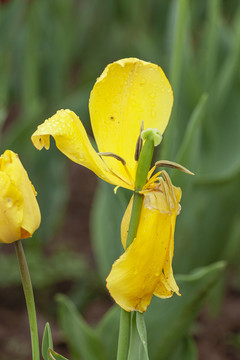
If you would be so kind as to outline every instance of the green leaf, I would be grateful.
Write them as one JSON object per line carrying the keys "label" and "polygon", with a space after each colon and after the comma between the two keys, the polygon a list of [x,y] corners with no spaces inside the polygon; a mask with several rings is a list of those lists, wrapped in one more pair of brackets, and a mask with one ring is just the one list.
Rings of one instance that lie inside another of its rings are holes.
{"label": "green leaf", "polygon": [[[177,162],[186,166],[193,167],[199,159],[199,145],[199,135],[201,127],[201,122],[203,118],[206,107],[208,96],[207,94],[203,94],[200,99],[198,103],[194,109],[190,117],[186,131],[179,150],[177,158]],[[195,153],[198,152],[198,154]]]}
{"label": "green leaf", "polygon": [[197,348],[194,339],[190,336],[188,336],[183,339],[180,344],[177,348],[173,355],[169,360],[177,360],[181,359],[188,360],[198,360]]}
{"label": "green leaf", "polygon": [[[101,339],[101,344],[103,344],[105,348],[106,358],[110,360],[116,358],[118,339],[119,326],[120,318],[120,314],[121,310],[119,306],[112,306],[111,308],[104,316],[98,324],[96,330],[100,339]],[[107,336],[105,335],[108,334]]]}
{"label": "green leaf", "polygon": [[131,322],[131,331],[130,342],[129,347],[128,360],[147,360],[149,359],[144,350],[143,344],[141,339],[139,333],[137,325],[137,316],[136,312],[134,312],[132,313]]}
{"label": "green leaf", "polygon": [[226,103],[227,98],[226,94],[230,92],[236,77],[236,73],[239,68],[240,48],[240,7],[239,4],[237,10],[236,8],[236,13],[233,26],[232,47],[228,54],[222,67],[216,79],[215,83],[213,87],[212,96],[212,105],[217,114],[220,114],[223,108]]}
{"label": "green leaf", "polygon": [[45,360],[49,360],[48,351],[49,348],[53,349],[53,344],[51,330],[49,323],[46,323],[42,340],[42,355],[44,359]]}
{"label": "green leaf", "polygon": [[86,323],[83,318],[77,310],[75,306],[67,297],[62,295],[58,295],[57,298],[58,304],[58,308],[59,316],[61,327],[68,341],[70,348],[72,352],[77,358],[85,360],[106,360],[104,350],[99,338],[97,332],[88,325]]}
{"label": "green leaf", "polygon": [[148,360],[149,360],[148,353],[147,336],[147,332],[145,323],[144,319],[144,315],[138,312],[137,311],[136,318],[136,324],[138,332],[140,338],[145,352],[146,358]]}
{"label": "green leaf", "polygon": [[[171,2],[169,14],[168,32],[167,36],[171,47],[170,54],[170,58],[171,60],[170,65],[169,78],[174,94],[174,105],[172,115],[172,119],[175,119],[178,112],[179,106],[179,100],[181,92],[180,87],[181,80],[182,76],[182,70],[185,57],[186,49],[188,45],[186,42],[186,36],[188,31],[189,15],[189,0],[175,0]],[[175,136],[177,132],[178,123],[170,120],[166,134],[164,134],[164,139],[162,151],[163,158],[167,158],[171,157],[171,153],[175,144],[172,140]]]}
{"label": "green leaf", "polygon": [[48,360],[68,360],[68,359],[61,355],[57,353],[53,350],[49,348],[48,351]]}
{"label": "green leaf", "polygon": [[201,309],[209,293],[221,275],[225,266],[225,262],[219,262],[195,271],[189,275],[180,275],[176,277],[182,296],[180,297],[174,296],[170,299],[160,300],[156,298],[153,298],[151,303],[150,310],[146,312],[145,318],[147,326],[149,338],[151,342],[149,345],[149,353],[150,359],[155,360],[161,359],[162,360],[168,360],[174,349],[188,332],[191,325]]}

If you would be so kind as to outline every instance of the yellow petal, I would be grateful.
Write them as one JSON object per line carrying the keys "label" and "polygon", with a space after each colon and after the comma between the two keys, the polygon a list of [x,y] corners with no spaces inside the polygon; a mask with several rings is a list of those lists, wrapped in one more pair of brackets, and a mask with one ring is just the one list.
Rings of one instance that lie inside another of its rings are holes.
{"label": "yellow petal", "polygon": [[[25,238],[30,237],[39,226],[40,225],[41,217],[39,207],[36,198],[36,193],[28,177],[27,173],[23,167],[18,157],[14,152],[8,150],[0,157],[0,172],[2,176],[8,177],[9,181],[12,185],[12,190],[11,201],[12,205],[11,207],[11,211],[16,211],[12,208],[16,207],[17,210],[19,206],[20,196],[23,204],[22,214],[22,218],[21,225],[18,221],[18,226],[20,226],[20,237],[13,239],[12,241]],[[6,198],[5,194],[2,199]]]}
{"label": "yellow petal", "polygon": [[[49,138],[51,134],[54,138],[58,149],[73,161],[88,168],[101,178],[106,181],[116,185],[122,186],[127,188],[131,188],[129,184],[126,183],[112,173],[108,168],[104,162],[96,152],[92,146],[89,140],[85,130],[80,120],[76,114],[69,110],[61,110],[41,124],[32,136],[32,141],[35,147],[40,150],[44,147],[49,150],[50,142]],[[115,158],[114,162],[118,162]]]}
{"label": "yellow petal", "polygon": [[163,299],[169,298],[173,296],[173,291],[166,287],[165,284],[165,279],[163,274],[161,274],[159,278],[159,281],[155,289],[154,294],[156,296]]}
{"label": "yellow petal", "polygon": [[[107,287],[111,295],[117,304],[127,311],[137,310],[141,312],[145,312],[151,300],[153,294],[166,298],[172,296],[173,291],[178,293],[178,288],[175,282],[172,271],[173,244],[174,238],[175,219],[179,211],[179,203],[181,196],[181,189],[173,187],[177,203],[173,207],[169,207],[169,203],[168,198],[171,194],[166,195],[161,189],[160,183],[155,189],[144,194],[144,200],[140,218],[139,225],[136,237],[133,242],[124,253],[113,265],[110,273],[107,279]],[[121,230],[122,243],[125,249],[132,208],[133,198],[132,198],[127,208],[122,221]]]}
{"label": "yellow petal", "polygon": [[172,263],[174,247],[174,237],[175,223],[176,217],[172,217],[171,226],[171,238],[170,240],[168,249],[163,267],[163,271],[160,276],[158,284],[154,292],[154,295],[161,298],[171,297],[172,296],[174,292],[178,295],[180,296],[179,289],[177,285],[173,274]]}
{"label": "yellow petal", "polygon": [[[120,156],[126,161],[128,169],[133,179],[135,179],[136,165],[134,157],[136,145],[140,129],[141,121],[144,120],[144,129],[151,128],[158,128],[162,134],[166,128],[171,112],[173,101],[173,96],[171,87],[165,75],[160,67],[154,64],[133,58],[123,59],[108,65],[102,74],[97,80],[90,95],[89,107],[92,126],[95,138],[100,152],[112,152]],[[126,176],[120,163],[116,163],[115,159],[107,158],[106,162],[122,179]]]}
{"label": "yellow petal", "polygon": [[[167,200],[163,192],[159,190],[157,191],[152,190],[143,194],[145,196],[144,205],[144,206],[158,210],[161,213],[169,214],[174,213],[178,214],[180,211],[180,207],[179,203],[181,198],[181,189],[178,187],[173,186],[174,191],[177,203],[176,208],[172,209],[169,209],[169,204],[168,206]],[[129,225],[131,216],[133,200],[133,196],[132,196],[125,212],[121,225],[121,239],[124,249],[126,248],[126,244],[128,232]],[[174,230],[173,228],[173,232],[174,234]],[[172,251],[173,253],[173,248]]]}
{"label": "yellow petal", "polygon": [[139,226],[136,238],[121,257],[113,264],[112,269],[107,279],[107,287],[115,302],[127,311],[137,310],[143,313],[147,309],[158,282],[163,266],[170,239],[171,229],[170,223],[172,218],[167,214],[161,213],[157,210],[149,206],[145,199],[141,214]]}
{"label": "yellow petal", "polygon": [[21,226],[23,218],[23,207],[24,207],[22,195],[16,187],[11,181],[8,175],[1,171],[0,172],[0,243],[10,243],[15,241],[21,238]]}

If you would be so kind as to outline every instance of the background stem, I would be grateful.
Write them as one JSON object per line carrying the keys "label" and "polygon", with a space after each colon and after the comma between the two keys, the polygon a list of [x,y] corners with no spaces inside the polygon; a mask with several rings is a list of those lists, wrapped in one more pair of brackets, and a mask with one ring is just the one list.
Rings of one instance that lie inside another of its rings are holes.
{"label": "background stem", "polygon": [[40,360],[38,335],[37,322],[35,306],[34,298],[31,280],[26,259],[21,241],[21,240],[15,242],[15,247],[20,269],[21,276],[24,293],[27,307],[29,321],[31,338],[32,348],[32,360]]}

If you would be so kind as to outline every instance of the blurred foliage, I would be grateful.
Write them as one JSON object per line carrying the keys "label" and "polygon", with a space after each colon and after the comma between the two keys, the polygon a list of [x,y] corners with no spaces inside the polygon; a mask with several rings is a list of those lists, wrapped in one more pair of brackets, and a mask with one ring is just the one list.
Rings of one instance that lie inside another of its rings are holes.
{"label": "blurred foliage", "polygon": [[[221,276],[224,268],[224,263],[220,262],[207,267],[199,269],[190,275],[179,276],[177,280],[182,292],[182,297],[175,297],[161,301],[156,298],[153,299],[151,305],[145,314],[149,343],[149,358],[153,360],[198,359],[192,355],[196,354],[195,347],[193,340],[187,337],[193,320],[195,319],[201,308],[209,292]],[[84,359],[93,360],[102,359],[109,360],[114,359],[117,349],[117,345],[120,308],[115,305],[111,309],[94,328],[86,324],[86,323],[72,302],[62,294],[58,296],[60,322],[71,349],[73,359]],[[180,353],[183,357],[175,357]]]}
{"label": "blurred foliage", "polygon": [[[187,273],[197,267],[204,267],[199,276],[190,275],[179,282],[183,296],[164,301],[154,300],[146,316],[151,359],[157,358],[158,351],[168,355],[174,343],[176,353],[172,358],[196,359],[195,345],[190,333],[191,324],[199,311],[208,292],[213,287],[215,276],[220,276],[220,267],[205,267],[218,260],[226,260],[236,273],[234,285],[239,291],[240,212],[238,188],[240,179],[240,129],[239,108],[240,86],[240,6],[238,0],[206,0],[136,1],[118,0],[114,1],[84,0],[33,0],[25,1],[11,0],[0,5],[0,151],[10,148],[18,153],[37,191],[42,215],[42,224],[33,241],[26,242],[27,252],[34,284],[38,287],[49,286],[60,278],[78,281],[79,277],[85,278],[85,285],[78,288],[73,295],[75,301],[83,311],[88,300],[102,292],[96,285],[88,281],[90,275],[83,260],[68,252],[45,258],[42,246],[53,237],[66,215],[66,205],[69,193],[67,181],[67,161],[55,148],[39,153],[31,144],[30,137],[38,124],[61,108],[70,108],[79,115],[87,130],[91,133],[88,110],[89,93],[97,77],[108,63],[120,58],[134,56],[161,65],[173,87],[175,100],[172,115],[160,149],[155,155],[155,159],[166,159],[181,163],[197,174],[193,177],[171,171],[173,184],[181,187],[183,192],[182,211],[177,221],[174,263],[174,273]],[[120,222],[131,193],[120,188],[115,196],[111,185],[100,182],[93,206],[91,223],[92,243],[97,265],[96,278],[101,277],[102,286],[114,260],[121,254],[120,233]],[[104,351],[112,351],[108,358],[114,358],[116,346],[118,320],[118,310],[114,306],[95,329],[90,328],[78,314],[72,315],[76,310],[65,298],[60,298],[60,317],[63,329],[67,328],[64,311],[70,311],[69,316],[79,334],[76,341],[74,332],[68,340],[76,358],[95,358],[95,349],[88,347],[93,344],[103,359],[105,355]],[[16,264],[12,256],[0,256],[0,287],[15,284],[19,281]],[[224,281],[222,276],[222,282],[211,298],[212,306],[219,307]],[[166,329],[170,319],[173,333],[168,335]],[[178,310],[179,322],[174,321]],[[160,339],[154,335],[160,331]],[[103,336],[107,330],[109,337]]]}
{"label": "blurred foliage", "polygon": [[[67,281],[73,281],[78,282],[85,278],[86,271],[90,272],[88,265],[83,257],[68,250],[59,250],[51,256],[46,256],[39,251],[34,251],[31,249],[25,252],[28,263],[29,269],[34,286],[35,289],[45,289],[62,282]],[[16,258],[15,254],[7,255],[0,254],[0,273],[5,275],[0,277],[0,287],[15,286],[20,284],[21,282],[18,266],[16,264]]]}

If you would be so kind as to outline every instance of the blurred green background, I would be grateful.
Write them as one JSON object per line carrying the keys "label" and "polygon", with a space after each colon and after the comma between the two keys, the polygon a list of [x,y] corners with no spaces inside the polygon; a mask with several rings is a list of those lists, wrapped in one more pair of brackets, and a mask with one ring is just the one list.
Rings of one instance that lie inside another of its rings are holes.
{"label": "blurred green background", "polygon": [[[120,224],[130,193],[121,189],[114,196],[112,186],[95,180],[94,176],[72,164],[57,151],[53,142],[50,151],[38,152],[31,144],[30,137],[40,123],[61,108],[69,108],[78,114],[91,137],[91,128],[88,110],[89,94],[96,79],[108,63],[126,57],[137,57],[160,65],[172,84],[175,100],[172,115],[161,146],[155,157],[179,162],[196,173],[194,177],[172,171],[171,176],[174,185],[181,186],[183,193],[181,214],[178,218],[175,239],[174,272],[179,275],[182,298],[154,301],[146,315],[150,355],[150,359],[197,359],[212,358],[199,346],[201,327],[194,321],[206,300],[211,307],[211,316],[220,316],[225,299],[231,297],[240,300],[240,268],[239,264],[240,242],[240,197],[238,193],[240,178],[240,10],[239,0],[162,0],[115,0],[38,0],[26,1],[0,1],[0,141],[1,153],[8,148],[18,153],[37,191],[42,215],[41,227],[31,240],[24,241],[41,316],[59,320],[65,337],[53,333],[59,344],[65,339],[69,346],[72,359],[114,359],[116,348],[118,310],[113,307],[96,327],[88,327],[72,303],[65,297],[58,297],[58,317],[56,313],[53,293],[62,291],[68,294],[78,309],[85,316],[90,303],[91,322],[96,322],[111,304],[105,289],[105,279],[114,261],[121,253]],[[3,312],[14,289],[20,290],[20,280],[15,256],[10,246],[0,245],[0,296]],[[226,330],[222,344],[222,359],[238,359],[240,326],[239,322]],[[17,345],[7,345],[0,332],[0,345],[4,360],[13,355]],[[22,359],[28,359],[29,354],[23,351]],[[86,226],[90,224],[91,241]],[[223,270],[222,260],[226,262],[227,269]],[[76,227],[74,234],[68,229]],[[11,309],[15,306],[11,299]],[[17,306],[16,314],[21,311]]]}

